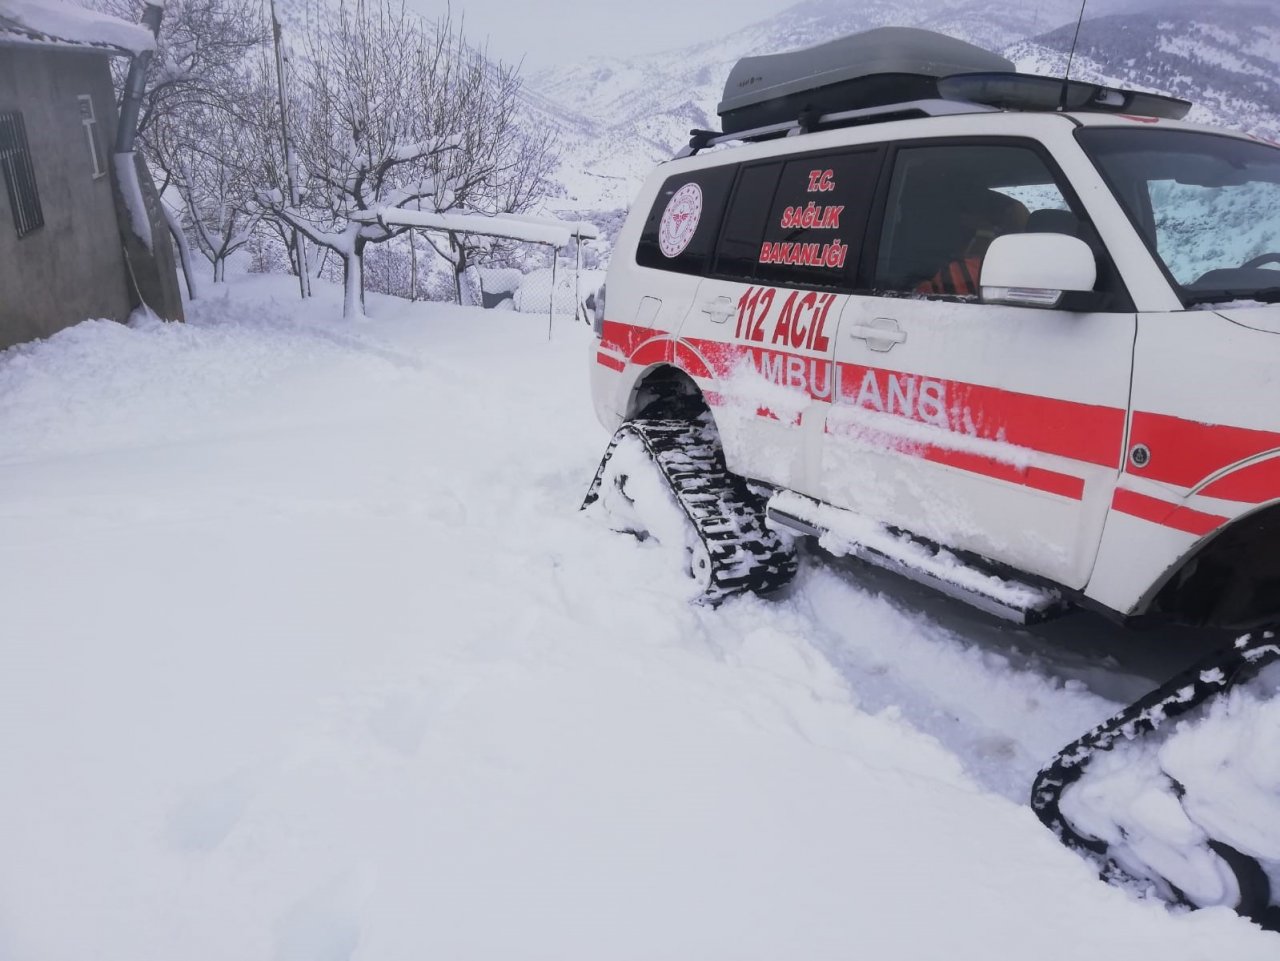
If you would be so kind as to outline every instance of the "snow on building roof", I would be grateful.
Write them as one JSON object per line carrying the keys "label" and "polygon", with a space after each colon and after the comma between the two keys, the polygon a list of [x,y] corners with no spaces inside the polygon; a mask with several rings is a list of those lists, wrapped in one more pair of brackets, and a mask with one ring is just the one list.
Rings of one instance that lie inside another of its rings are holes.
{"label": "snow on building roof", "polygon": [[67,47],[95,50],[108,55],[135,55],[155,48],[155,40],[150,31],[144,27],[101,12],[90,10],[62,0],[0,0],[0,45],[29,45]]}

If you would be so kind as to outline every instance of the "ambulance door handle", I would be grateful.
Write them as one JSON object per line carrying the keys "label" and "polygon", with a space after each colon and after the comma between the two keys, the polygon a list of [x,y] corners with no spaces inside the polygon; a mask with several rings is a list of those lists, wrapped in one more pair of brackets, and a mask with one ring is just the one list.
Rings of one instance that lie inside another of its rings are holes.
{"label": "ambulance door handle", "polygon": [[849,333],[852,338],[865,340],[869,349],[879,352],[890,351],[895,345],[905,342],[907,335],[892,318],[874,318],[868,324],[858,324],[850,327]]}
{"label": "ambulance door handle", "polygon": [[711,321],[718,324],[727,322],[736,312],[734,302],[729,296],[719,296],[702,303],[701,308],[702,312],[708,314]]}

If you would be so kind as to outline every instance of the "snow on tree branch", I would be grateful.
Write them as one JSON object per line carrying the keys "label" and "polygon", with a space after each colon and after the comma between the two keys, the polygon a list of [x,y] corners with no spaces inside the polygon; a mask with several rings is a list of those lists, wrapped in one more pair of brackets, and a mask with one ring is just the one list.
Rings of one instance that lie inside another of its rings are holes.
{"label": "snow on tree branch", "polygon": [[[149,74],[140,124],[140,142],[173,204],[192,243],[212,264],[215,283],[222,277],[227,257],[252,239],[265,222],[286,239],[296,232],[342,259],[346,286],[345,314],[363,313],[363,259],[367,245],[388,243],[416,227],[384,214],[398,210],[435,214],[516,215],[528,212],[547,192],[549,172],[555,160],[551,131],[521,126],[520,82],[515,68],[490,61],[447,17],[431,23],[408,11],[399,0],[277,0],[275,26],[261,0],[168,0],[167,15]],[[476,242],[477,234],[446,229],[444,242],[430,242],[459,278],[477,256],[492,255],[493,245]],[[89,0],[130,20],[139,0]],[[272,41],[278,26],[282,55],[277,62]],[[290,249],[290,264],[299,272],[303,258]],[[289,144],[284,144],[282,111],[287,111]]]}
{"label": "snow on tree branch", "polygon": [[268,200],[273,215],[339,255],[344,263],[346,315],[359,315],[363,309],[362,259],[367,245],[388,242],[412,227],[384,214],[399,209],[443,213],[462,206],[482,214],[523,210],[544,191],[551,145],[546,136],[529,140],[516,125],[519,81],[513,68],[488,61],[446,17],[433,23],[423,21],[394,0],[367,0],[357,4],[341,3],[328,18],[310,17],[297,62],[294,138],[305,175],[304,200],[295,206]]}
{"label": "snow on tree branch", "polygon": [[576,237],[595,239],[599,234],[593,225],[577,222],[564,222],[554,218],[507,215],[489,215],[460,210],[443,213],[428,211],[385,209],[363,215],[359,219],[369,218],[386,227],[415,227],[464,234],[503,238],[564,248]]}

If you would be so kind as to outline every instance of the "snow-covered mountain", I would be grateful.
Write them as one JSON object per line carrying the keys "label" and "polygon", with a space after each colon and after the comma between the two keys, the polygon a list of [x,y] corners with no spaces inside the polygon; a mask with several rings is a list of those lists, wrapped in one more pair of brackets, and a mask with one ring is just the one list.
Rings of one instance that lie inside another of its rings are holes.
{"label": "snow-covered mountain", "polygon": [[[563,207],[586,211],[625,208],[643,176],[687,140],[689,129],[718,127],[716,109],[729,68],[742,56],[793,49],[877,26],[900,25],[932,28],[1002,53],[1030,72],[1060,73],[1075,30],[1075,5],[1057,0],[804,0],[771,18],[712,39],[660,54],[611,61],[584,59],[531,74],[525,79],[531,110],[560,131],[565,156],[557,179],[564,188]],[[1174,93],[1199,104],[1191,119],[1213,121],[1273,138],[1280,137],[1280,6],[1272,2],[1221,2],[1172,7],[1147,0],[1093,0],[1081,32],[1073,76]]]}
{"label": "snow-covered mountain", "polygon": [[[1072,69],[1074,75],[1169,93],[1192,101],[1196,105],[1188,119],[1242,129],[1273,139],[1280,139],[1280,7],[1275,4],[1201,5],[1114,15],[1084,24]],[[1051,73],[1062,71],[1074,28],[1068,26],[1006,48],[1005,53],[1023,69]]]}

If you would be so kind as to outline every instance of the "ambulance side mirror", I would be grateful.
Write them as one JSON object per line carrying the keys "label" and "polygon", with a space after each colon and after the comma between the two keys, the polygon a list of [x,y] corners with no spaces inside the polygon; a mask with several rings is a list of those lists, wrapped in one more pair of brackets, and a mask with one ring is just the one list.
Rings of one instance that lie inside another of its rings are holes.
{"label": "ambulance side mirror", "polygon": [[1093,292],[1097,279],[1097,266],[1093,252],[1085,242],[1075,237],[1056,233],[1031,233],[999,236],[991,244],[982,265],[980,282],[983,303],[1049,308],[1057,307],[1066,293]]}

